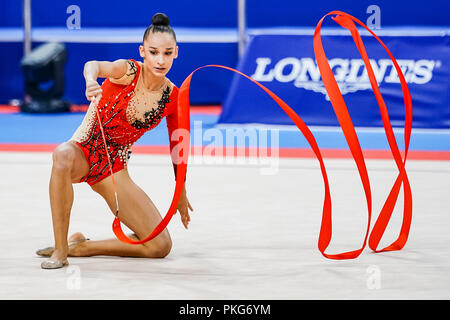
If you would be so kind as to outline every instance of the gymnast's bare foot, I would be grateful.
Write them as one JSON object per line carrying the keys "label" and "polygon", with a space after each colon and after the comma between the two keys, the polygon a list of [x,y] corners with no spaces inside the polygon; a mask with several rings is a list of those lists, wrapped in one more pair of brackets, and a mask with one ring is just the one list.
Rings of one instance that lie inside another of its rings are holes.
{"label": "gymnast's bare foot", "polygon": [[69,237],[69,249],[68,256],[79,256],[79,251],[80,247],[82,247],[85,241],[89,240],[80,232],[76,232]]}
{"label": "gymnast's bare foot", "polygon": [[71,243],[73,243],[80,242],[86,240],[85,236],[80,232],[76,232],[70,236],[68,240],[69,242],[69,247]]}

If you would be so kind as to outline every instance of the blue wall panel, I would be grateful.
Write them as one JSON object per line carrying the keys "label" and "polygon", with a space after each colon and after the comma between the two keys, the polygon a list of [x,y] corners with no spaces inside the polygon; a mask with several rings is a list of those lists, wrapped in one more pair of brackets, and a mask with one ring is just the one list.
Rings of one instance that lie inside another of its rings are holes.
{"label": "blue wall panel", "polygon": [[[75,104],[81,104],[88,103],[84,96],[85,84],[83,74],[84,63],[90,60],[102,60],[111,61],[123,58],[141,59],[138,52],[138,44],[89,44],[67,43],[68,58],[66,66],[66,93],[64,98]],[[235,67],[237,59],[237,45],[232,43],[218,44],[205,44],[179,43],[179,57],[175,60],[171,70],[167,76],[175,85],[180,86],[182,82],[195,68],[208,64],[220,64]],[[20,61],[22,57],[22,43],[0,43],[0,62],[0,72],[3,76],[0,82],[0,104],[6,104],[11,99],[22,99],[24,90],[23,77],[20,68]],[[232,78],[231,74],[215,70],[202,70],[194,75],[191,90],[191,104],[218,104],[222,103],[228,91],[229,84]],[[37,42],[34,46],[40,45]]]}
{"label": "blue wall panel", "polygon": [[[235,28],[237,24],[237,0],[223,1],[200,0],[192,1],[180,0],[160,1],[137,0],[130,2],[115,0],[99,0],[95,1],[81,0],[32,0],[32,23],[34,27],[65,27],[67,18],[71,15],[66,11],[69,5],[79,5],[81,12],[81,27],[145,27],[149,25],[152,15],[156,12],[164,12],[168,14],[174,26],[185,27],[216,28]],[[315,26],[320,17],[332,10],[343,10],[365,22],[370,14],[365,13],[368,6],[374,4],[380,6],[381,26],[409,25],[450,26],[450,0],[437,0],[421,1],[417,0],[383,1],[364,0],[360,1],[345,0],[335,1],[331,0],[315,1],[285,0],[278,1],[268,0],[247,0],[247,9],[248,27],[253,28],[279,26]],[[67,79],[66,98],[74,103],[84,103],[83,92],[82,65],[89,59],[113,60],[117,58],[139,58],[136,44],[73,44],[66,44],[70,55],[67,67]],[[196,67],[210,63],[227,65],[234,68],[237,64],[237,44],[195,44],[181,43],[180,48],[180,56],[169,76],[176,85],[181,85],[181,81]],[[0,72],[2,76],[0,83],[0,104],[7,103],[10,99],[23,97],[23,80],[19,65],[23,50],[21,43],[10,43],[0,42]],[[196,74],[194,78],[191,97],[193,103],[223,103],[232,77],[228,72],[206,69]],[[22,0],[1,0],[0,5],[0,27],[22,27]]]}
{"label": "blue wall panel", "polygon": [[[91,27],[120,27],[145,26],[150,23],[152,15],[156,12],[164,12],[168,14],[174,26],[193,27],[235,27],[237,23],[237,0],[220,1],[202,0],[189,1],[183,0],[158,1],[138,0],[127,2],[120,0],[98,0],[94,1],[84,0],[32,0],[33,26],[65,26],[68,15],[65,11],[69,5],[78,5],[81,10],[81,20],[82,26]],[[349,0],[327,0],[317,1],[283,0],[278,1],[268,0],[247,0],[248,27],[289,26],[314,26],[323,15],[332,10],[346,11],[364,22],[368,16],[366,10],[369,5],[379,5],[381,12],[381,26],[415,25],[448,26],[450,22],[448,15],[450,8],[450,0],[399,0],[395,1],[389,0],[363,0],[359,1]],[[0,26],[22,26],[22,1],[14,0],[1,0],[0,5]]]}

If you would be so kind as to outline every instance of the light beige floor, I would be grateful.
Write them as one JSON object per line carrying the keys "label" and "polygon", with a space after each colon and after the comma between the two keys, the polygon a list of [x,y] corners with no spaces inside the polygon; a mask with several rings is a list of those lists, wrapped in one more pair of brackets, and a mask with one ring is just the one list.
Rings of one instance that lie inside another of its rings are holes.
{"label": "light beige floor", "polygon": [[[325,259],[317,249],[323,197],[323,184],[316,159],[280,160],[278,171],[268,175],[261,172],[262,165],[249,164],[248,158],[239,164],[211,164],[204,160],[189,165],[187,188],[189,198],[195,210],[189,230],[185,231],[176,215],[168,226],[174,242],[173,250],[167,258],[159,260],[111,257],[69,258],[70,266],[59,270],[40,270],[41,258],[34,253],[37,248],[52,244],[52,231],[48,197],[48,182],[51,165],[49,153],[16,153],[2,152],[0,156],[0,244],[0,299],[450,299],[450,162],[409,161],[407,166],[412,186],[414,201],[413,221],[409,241],[401,252],[374,254],[367,248],[357,260],[333,261]],[[354,165],[351,160],[327,160],[326,165],[330,176],[333,199],[334,235],[329,253],[359,248],[362,242],[367,215],[363,193]],[[169,158],[164,156],[132,155],[130,171],[134,179],[149,195],[164,215],[170,204],[174,186],[173,173]],[[102,199],[90,190],[87,184],[75,185],[75,201],[72,213],[70,232],[81,231],[92,239],[113,237],[111,226],[113,218]],[[367,161],[372,187],[375,217],[378,212],[397,174],[392,161]],[[395,238],[399,230],[402,206],[401,200],[382,244],[387,244]]]}

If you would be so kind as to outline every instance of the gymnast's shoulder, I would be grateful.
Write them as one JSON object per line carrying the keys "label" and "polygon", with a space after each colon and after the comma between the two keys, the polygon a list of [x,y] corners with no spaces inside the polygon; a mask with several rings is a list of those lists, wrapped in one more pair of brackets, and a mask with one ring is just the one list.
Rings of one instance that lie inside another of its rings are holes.
{"label": "gymnast's shoulder", "polygon": [[[137,69],[138,67],[134,61],[130,59],[119,59],[112,62],[122,68],[126,69],[125,70],[122,77],[118,78],[114,78],[110,77],[108,79],[113,83],[123,85],[129,85],[134,79],[137,74]],[[142,64],[137,61],[135,62],[139,63],[139,67],[142,67]]]}
{"label": "gymnast's shoulder", "polygon": [[[118,78],[111,78],[110,76],[109,80],[113,83],[123,85],[129,85],[134,79],[137,73],[137,70],[138,66],[141,70],[144,66],[142,62],[140,61],[136,61],[129,59],[120,59],[113,62],[119,64],[126,64],[126,70],[122,77]],[[166,81],[170,89],[170,92],[178,91],[178,89],[174,83],[168,78],[166,76]]]}

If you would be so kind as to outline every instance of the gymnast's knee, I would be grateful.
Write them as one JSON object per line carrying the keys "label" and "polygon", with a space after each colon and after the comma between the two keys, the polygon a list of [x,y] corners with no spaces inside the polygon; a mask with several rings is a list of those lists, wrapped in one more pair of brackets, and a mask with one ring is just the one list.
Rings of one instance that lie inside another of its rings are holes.
{"label": "gymnast's knee", "polygon": [[76,155],[75,151],[72,146],[66,143],[62,143],[53,151],[52,157],[53,163],[53,170],[60,172],[70,172],[73,166],[74,160],[75,162]]}
{"label": "gymnast's knee", "polygon": [[170,236],[163,235],[163,238],[158,238],[156,242],[153,246],[148,246],[146,252],[146,257],[151,258],[165,258],[170,252],[172,248],[172,241],[170,237]]}

